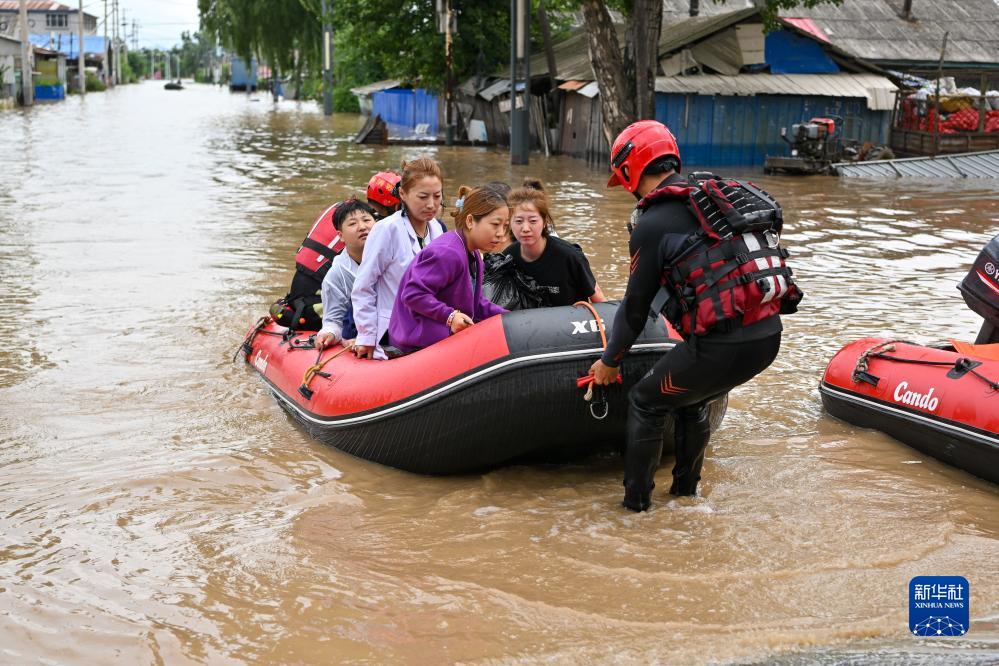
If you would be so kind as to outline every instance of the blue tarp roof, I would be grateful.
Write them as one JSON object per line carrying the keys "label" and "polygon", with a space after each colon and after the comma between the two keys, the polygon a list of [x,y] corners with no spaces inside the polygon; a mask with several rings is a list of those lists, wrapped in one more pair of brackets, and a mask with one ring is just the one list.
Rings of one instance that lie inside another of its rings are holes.
{"label": "blue tarp roof", "polygon": [[[67,56],[68,59],[78,59],[79,41],[78,35],[71,33],[55,33],[50,36],[49,34],[31,34],[29,40],[32,45],[55,50]],[[101,54],[106,53],[104,37],[99,35],[84,35],[84,53]]]}
{"label": "blue tarp roof", "polygon": [[807,38],[787,30],[778,30],[765,35],[765,60],[772,74],[814,74],[839,72],[839,67],[826,53],[820,44],[813,39]]}

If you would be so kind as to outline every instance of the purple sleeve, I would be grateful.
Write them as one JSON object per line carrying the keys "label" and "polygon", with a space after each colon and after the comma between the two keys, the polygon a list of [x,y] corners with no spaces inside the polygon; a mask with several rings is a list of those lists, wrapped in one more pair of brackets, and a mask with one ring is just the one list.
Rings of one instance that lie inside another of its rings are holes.
{"label": "purple sleeve", "polygon": [[438,298],[438,294],[446,287],[462,275],[462,267],[455,263],[445,248],[431,245],[418,254],[404,276],[397,298],[399,303],[414,312],[434,321],[444,323],[454,309],[450,306],[444,303]]}
{"label": "purple sleeve", "polygon": [[499,314],[504,314],[508,312],[507,310],[493,303],[480,294],[479,302],[477,305],[477,312],[474,320],[477,322]]}

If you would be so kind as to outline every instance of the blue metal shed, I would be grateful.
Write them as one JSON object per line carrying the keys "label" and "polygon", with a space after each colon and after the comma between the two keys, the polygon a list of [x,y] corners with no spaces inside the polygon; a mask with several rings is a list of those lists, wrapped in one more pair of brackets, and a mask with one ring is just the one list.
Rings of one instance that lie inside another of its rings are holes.
{"label": "blue metal shed", "polygon": [[745,74],[736,76],[705,75],[682,77],[661,77],[657,79],[656,118],[670,128],[678,140],[686,166],[762,166],[766,156],[788,154],[788,148],[780,134],[781,128],[818,116],[836,115],[844,119],[844,139],[886,144],[890,119],[892,84],[882,77],[867,75],[809,75],[783,76]]}
{"label": "blue metal shed", "polygon": [[439,101],[437,96],[423,89],[393,88],[376,92],[371,95],[372,101],[371,115],[380,115],[389,126],[391,134],[395,136],[416,133],[417,126],[426,125],[426,134],[436,136],[439,125]]}

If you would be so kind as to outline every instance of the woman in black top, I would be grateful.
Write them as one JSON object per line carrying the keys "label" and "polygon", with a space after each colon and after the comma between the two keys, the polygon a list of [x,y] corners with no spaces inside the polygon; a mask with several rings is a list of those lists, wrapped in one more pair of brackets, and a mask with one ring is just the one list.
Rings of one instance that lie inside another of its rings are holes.
{"label": "woman in black top", "polygon": [[527,180],[523,187],[512,191],[508,196],[511,212],[511,229],[516,239],[504,252],[512,256],[516,266],[522,273],[536,280],[546,307],[568,305],[581,301],[600,302],[606,300],[603,295],[582,249],[552,234],[553,224],[543,186],[539,181]]}

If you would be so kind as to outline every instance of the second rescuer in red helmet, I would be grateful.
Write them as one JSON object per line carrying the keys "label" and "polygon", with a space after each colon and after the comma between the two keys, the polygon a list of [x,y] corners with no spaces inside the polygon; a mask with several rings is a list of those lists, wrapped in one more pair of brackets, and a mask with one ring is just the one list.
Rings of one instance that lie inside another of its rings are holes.
{"label": "second rescuer in red helmet", "polygon": [[[639,199],[630,240],[631,271],[625,295],[615,317],[611,337],[602,356],[591,368],[596,384],[609,384],[617,379],[621,362],[647,322],[655,300],[655,309],[664,312],[681,332],[692,328],[689,314],[684,329],[676,313],[689,313],[703,292],[717,293],[731,303],[737,290],[723,284],[733,260],[715,263],[719,246],[727,253],[729,246],[706,235],[689,205],[693,185],[680,175],[681,159],[676,140],[665,124],[647,119],[630,125],[616,138],[611,149],[611,176],[607,186],[621,186]],[[670,494],[681,496],[695,494],[710,433],[708,403],[767,368],[779,352],[782,327],[777,311],[769,305],[759,310],[759,317],[747,319],[719,308],[717,317],[697,320],[701,334],[687,333],[684,341],[665,354],[648,374],[636,382],[629,393],[623,506],[636,512],[650,508],[655,473],[660,461],[666,415],[674,416],[676,457]],[[696,265],[695,275],[713,279],[717,270],[721,282],[676,294],[671,277]],[[740,242],[739,257],[746,246],[769,242],[764,233],[738,234],[730,243]],[[790,271],[785,278],[777,267],[770,269],[767,276],[790,290]],[[759,248],[751,256],[776,255],[780,249],[774,240],[772,247]],[[779,233],[779,208],[774,201],[775,225]],[[777,286],[769,299],[777,304],[780,291]]]}
{"label": "second rescuer in red helmet", "polygon": [[401,203],[397,191],[401,178],[397,173],[390,171],[383,171],[374,174],[368,182],[366,196],[368,203],[375,211],[379,218],[385,218],[398,210]]}

